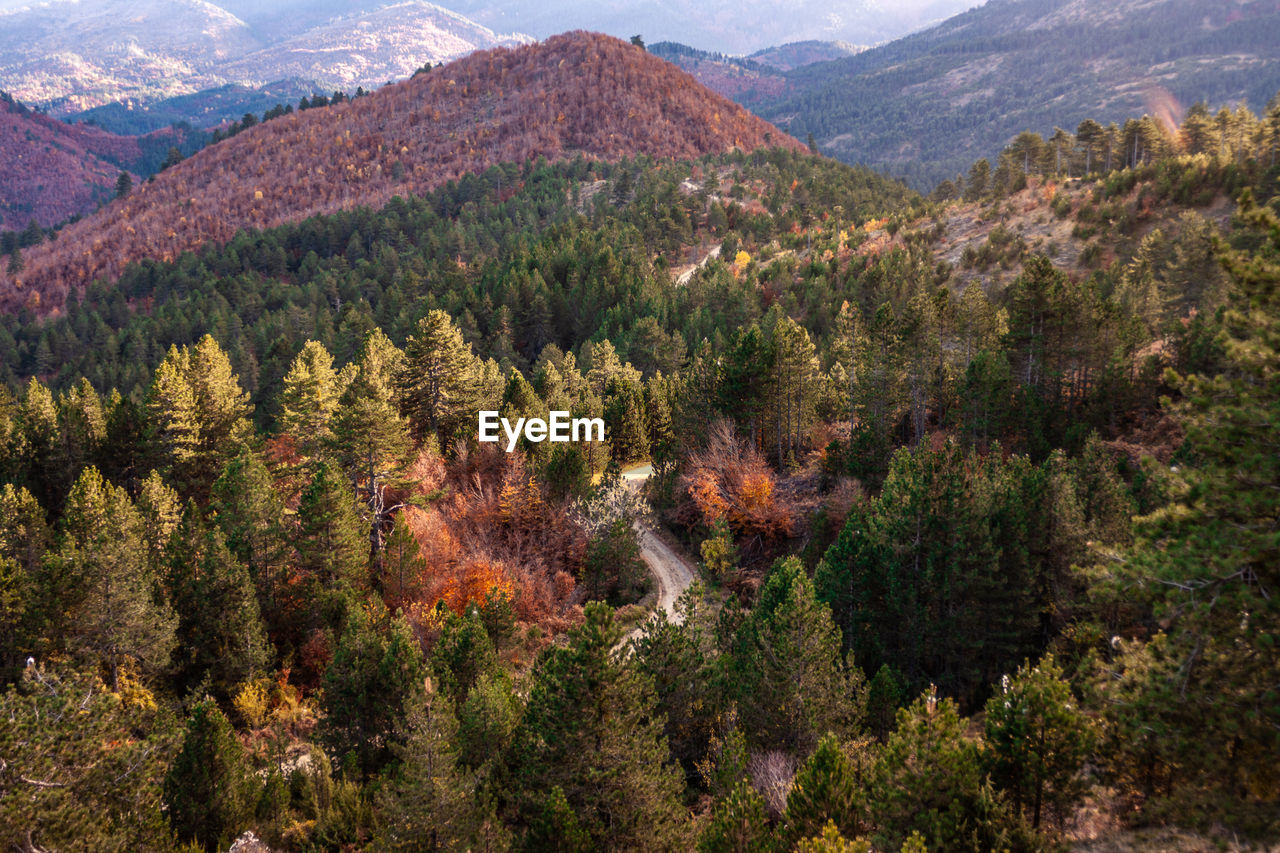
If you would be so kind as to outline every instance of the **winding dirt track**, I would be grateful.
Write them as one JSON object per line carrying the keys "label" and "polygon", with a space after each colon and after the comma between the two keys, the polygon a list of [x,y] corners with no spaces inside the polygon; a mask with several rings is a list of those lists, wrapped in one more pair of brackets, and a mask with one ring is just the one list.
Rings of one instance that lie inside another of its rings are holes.
{"label": "winding dirt track", "polygon": [[[636,527],[642,556],[658,583],[658,595],[657,606],[664,610],[673,621],[680,619],[675,613],[675,604],[684,591],[694,582],[696,575],[694,568],[655,533],[638,523]],[[652,465],[644,465],[623,473],[623,479],[637,489],[652,473]],[[638,636],[641,629],[635,629],[628,638]]]}
{"label": "winding dirt track", "polygon": [[658,606],[665,610],[672,621],[679,621],[682,617],[676,615],[675,604],[682,593],[693,583],[695,576],[693,568],[653,532],[637,524],[637,529],[642,556],[650,568],[658,583]]}

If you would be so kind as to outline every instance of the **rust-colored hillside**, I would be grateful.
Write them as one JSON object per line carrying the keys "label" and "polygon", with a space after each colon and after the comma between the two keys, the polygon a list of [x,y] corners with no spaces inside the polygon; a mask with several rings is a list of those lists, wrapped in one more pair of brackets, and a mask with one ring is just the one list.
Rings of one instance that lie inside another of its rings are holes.
{"label": "rust-colored hillside", "polygon": [[737,147],[749,150],[771,144],[802,148],[797,141],[696,82],[684,72],[630,44],[605,36],[575,32],[522,48],[488,50],[336,107],[297,113],[267,122],[199,153],[86,219],[64,230],[56,242],[29,250],[22,274],[0,278],[0,307],[11,310],[27,305],[42,313],[58,309],[69,290],[100,277],[114,278],[128,262],[146,257],[168,259],[208,241],[225,241],[242,227],[267,227],[357,205],[380,206],[393,196],[423,192],[469,172],[482,171],[491,164],[540,157],[559,159],[582,153],[610,160],[641,153],[659,157],[686,158]]}
{"label": "rust-colored hillside", "polygon": [[137,139],[117,136],[87,125],[67,125],[25,109],[0,97],[0,228],[21,229],[33,219],[45,228],[91,210],[114,191],[120,168],[106,161],[104,157],[124,161],[136,159],[141,154]]}

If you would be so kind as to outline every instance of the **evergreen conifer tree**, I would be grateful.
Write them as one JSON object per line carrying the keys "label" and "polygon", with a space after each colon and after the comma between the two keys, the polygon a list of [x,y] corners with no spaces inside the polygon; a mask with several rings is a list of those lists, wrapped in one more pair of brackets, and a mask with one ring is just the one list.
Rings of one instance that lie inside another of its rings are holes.
{"label": "evergreen conifer tree", "polygon": [[456,326],[445,312],[435,308],[422,318],[406,344],[404,365],[396,378],[401,410],[409,420],[414,434],[420,438],[432,435],[440,439],[448,439],[462,423],[463,416],[470,410],[479,393],[476,359]]}
{"label": "evergreen conifer tree", "polygon": [[[622,635],[607,606],[594,602],[586,607],[584,624],[570,632],[567,645],[552,647],[537,662],[529,703],[511,751],[511,779],[518,812],[531,829],[545,822],[546,815],[559,815],[561,828],[577,827],[594,850],[673,850],[682,847],[683,812],[678,799],[680,783],[669,757],[659,718],[655,717],[652,687],[616,650]],[[565,801],[556,809],[555,792]]]}
{"label": "evergreen conifer tree", "polygon": [[95,468],[84,470],[68,497],[58,550],[50,555],[41,579],[63,621],[57,634],[70,649],[89,654],[107,669],[113,689],[118,689],[121,667],[133,660],[147,675],[167,667],[175,641],[175,615],[167,603],[157,599],[158,578],[148,569],[142,519],[124,491],[106,482]]}
{"label": "evergreen conifer tree", "polygon": [[256,803],[258,788],[242,747],[226,717],[212,700],[205,699],[194,707],[188,720],[182,745],[164,781],[163,793],[170,824],[181,840],[194,842],[207,851],[223,849],[244,829]]}
{"label": "evergreen conifer tree", "polygon": [[843,836],[854,837],[865,832],[865,780],[859,779],[854,765],[843,753],[834,737],[828,734],[819,743],[817,748],[797,772],[789,794],[783,819],[788,837],[797,840],[818,835],[829,822],[834,824]]}
{"label": "evergreen conifer tree", "polygon": [[217,697],[227,700],[239,684],[264,672],[272,661],[273,654],[265,635],[255,591],[247,570],[228,550],[219,531],[206,527],[195,504],[188,503],[180,525],[169,544],[169,583],[173,605],[179,616],[178,632],[179,646],[175,653],[180,681],[189,686],[204,682]]}
{"label": "evergreen conifer tree", "polygon": [[739,630],[733,646],[732,676],[743,727],[760,747],[808,753],[826,732],[846,733],[862,719],[865,700],[865,680],[859,670],[846,670],[841,655],[840,634],[832,620],[830,608],[815,597],[814,587],[799,559],[793,557],[779,560],[767,576],[753,611]]}

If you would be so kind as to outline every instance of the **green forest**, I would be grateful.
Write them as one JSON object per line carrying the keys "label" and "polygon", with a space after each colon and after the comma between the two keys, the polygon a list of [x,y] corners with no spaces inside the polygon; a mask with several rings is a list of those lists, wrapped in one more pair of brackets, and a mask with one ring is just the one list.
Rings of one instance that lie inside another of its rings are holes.
{"label": "green forest", "polygon": [[[864,169],[781,149],[672,160],[509,162],[424,195],[253,232],[90,285],[48,318],[26,311],[0,319],[0,843],[18,850],[225,850],[247,831],[277,850],[1052,851],[1089,840],[1088,814],[1118,838],[1160,826],[1215,844],[1270,844],[1280,837],[1280,429],[1280,124],[1242,110],[1217,115],[1198,105],[1175,130],[1150,119],[1016,138],[994,163],[982,160],[926,197]],[[476,440],[479,410],[516,418],[561,410],[606,421],[604,444],[522,443],[514,454]],[[652,535],[693,556],[698,576],[670,613],[658,606],[644,551]],[[639,493],[624,475],[646,463],[653,470]]]}

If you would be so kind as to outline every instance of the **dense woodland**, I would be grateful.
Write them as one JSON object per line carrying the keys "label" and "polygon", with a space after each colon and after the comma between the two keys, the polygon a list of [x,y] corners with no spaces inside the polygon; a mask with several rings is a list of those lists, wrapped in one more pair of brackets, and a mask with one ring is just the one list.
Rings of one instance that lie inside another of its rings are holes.
{"label": "dense woodland", "polygon": [[[246,829],[283,850],[1053,850],[1082,838],[1081,813],[1107,813],[1114,831],[1165,822],[1239,844],[1279,837],[1276,521],[1280,243],[1272,126],[1241,113],[1242,131],[1197,108],[1174,135],[1150,121],[1045,139],[1029,134],[924,200],[897,183],[805,153],[772,148],[692,158],[503,162],[421,194],[235,236],[168,260],[136,260],[43,318],[30,308],[3,317],[0,497],[0,826],[18,850],[224,849]],[[561,409],[606,420],[604,444],[523,444],[512,455],[475,441],[478,409],[516,417]],[[679,619],[653,614],[635,522],[666,528],[698,557],[701,579],[679,602]],[[643,502],[618,479],[621,468],[647,460],[655,466]],[[1017,229],[1042,220],[1072,235],[1051,253]],[[959,248],[955,219],[982,222],[984,238]]]}

